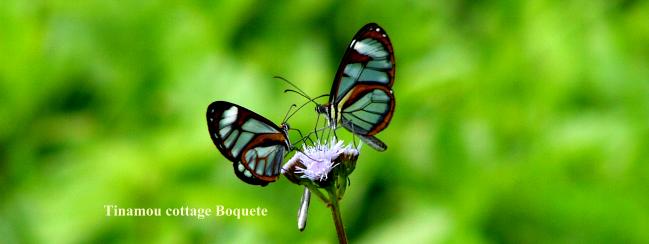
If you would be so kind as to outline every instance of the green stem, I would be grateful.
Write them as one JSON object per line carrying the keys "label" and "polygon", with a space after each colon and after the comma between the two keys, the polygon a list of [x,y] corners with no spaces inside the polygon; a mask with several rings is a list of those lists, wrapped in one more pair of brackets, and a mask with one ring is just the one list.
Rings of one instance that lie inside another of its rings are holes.
{"label": "green stem", "polygon": [[329,204],[330,200],[320,191],[320,189],[311,184],[306,184],[305,186],[314,194],[320,198],[325,204]]}
{"label": "green stem", "polygon": [[339,203],[338,198],[336,195],[336,190],[334,189],[330,189],[328,190],[330,202],[330,207],[332,212],[334,223],[335,225],[338,238],[340,244],[346,244],[348,243],[341,215]]}
{"label": "green stem", "polygon": [[342,198],[345,193],[348,182],[348,179],[346,175],[343,177],[339,177],[339,181],[337,189],[338,197],[338,199],[342,199]]}

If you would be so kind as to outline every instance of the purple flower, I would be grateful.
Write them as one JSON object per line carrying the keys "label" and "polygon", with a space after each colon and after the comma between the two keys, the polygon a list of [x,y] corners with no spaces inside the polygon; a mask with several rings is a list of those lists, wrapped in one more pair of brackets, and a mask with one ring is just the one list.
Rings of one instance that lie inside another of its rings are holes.
{"label": "purple flower", "polygon": [[343,142],[333,138],[330,143],[321,144],[319,143],[313,146],[304,146],[302,151],[298,151],[283,167],[283,173],[290,180],[298,184],[304,180],[308,180],[312,182],[322,183],[327,181],[330,177],[331,171],[343,163],[344,171],[347,175],[353,170],[357,158],[359,154],[359,148],[355,148],[351,145],[343,146]]}

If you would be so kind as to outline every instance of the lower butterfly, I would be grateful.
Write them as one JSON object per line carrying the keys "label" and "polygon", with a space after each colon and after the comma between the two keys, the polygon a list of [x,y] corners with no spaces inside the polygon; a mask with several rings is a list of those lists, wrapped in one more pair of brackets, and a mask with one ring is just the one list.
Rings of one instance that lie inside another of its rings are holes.
{"label": "lower butterfly", "polygon": [[269,183],[274,182],[279,176],[283,159],[292,147],[288,135],[289,126],[282,122],[281,127],[276,125],[267,119],[241,106],[223,101],[215,101],[208,106],[206,115],[208,127],[211,139],[220,152],[233,163],[234,171],[238,178],[249,184],[265,186]]}

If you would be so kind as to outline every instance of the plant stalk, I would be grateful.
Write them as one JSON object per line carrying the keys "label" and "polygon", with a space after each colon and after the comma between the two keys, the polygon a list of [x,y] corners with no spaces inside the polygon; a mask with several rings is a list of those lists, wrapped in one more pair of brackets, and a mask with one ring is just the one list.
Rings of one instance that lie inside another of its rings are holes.
{"label": "plant stalk", "polygon": [[312,184],[309,184],[305,185],[311,192],[312,193],[319,197],[325,204],[329,204],[330,200],[321,192],[319,188],[318,188]]}
{"label": "plant stalk", "polygon": [[348,243],[347,238],[344,227],[340,210],[339,201],[337,195],[336,197],[335,189],[330,189],[328,190],[330,202],[330,206],[338,238],[340,244],[346,244]]}

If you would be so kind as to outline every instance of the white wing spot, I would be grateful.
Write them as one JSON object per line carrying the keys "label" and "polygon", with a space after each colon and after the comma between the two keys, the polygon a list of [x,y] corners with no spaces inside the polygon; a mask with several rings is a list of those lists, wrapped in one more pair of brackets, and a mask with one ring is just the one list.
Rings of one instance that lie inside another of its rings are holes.
{"label": "white wing spot", "polygon": [[219,125],[222,127],[224,127],[231,124],[236,121],[237,115],[238,110],[236,106],[232,106],[232,107],[228,109],[223,112],[221,120],[219,121]]}
{"label": "white wing spot", "polygon": [[356,51],[360,53],[360,54],[367,55],[375,59],[382,59],[388,56],[389,55],[383,44],[378,41],[375,39],[369,38],[367,38],[360,41],[353,47]]}
{"label": "white wing spot", "polygon": [[225,110],[223,114],[225,114],[222,116],[227,117],[232,116],[236,117],[238,110],[236,106],[233,106],[229,109]]}
{"label": "white wing spot", "polygon": [[376,31],[379,32],[380,30],[380,28],[376,28]]}
{"label": "white wing spot", "polygon": [[356,38],[355,40],[354,38],[350,44],[350,47],[353,47],[356,42]]}
{"label": "white wing spot", "polygon": [[382,37],[386,37],[386,34],[382,34]]}

